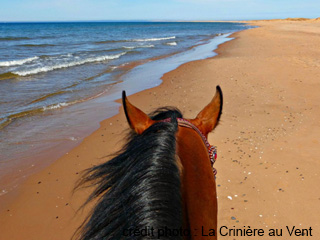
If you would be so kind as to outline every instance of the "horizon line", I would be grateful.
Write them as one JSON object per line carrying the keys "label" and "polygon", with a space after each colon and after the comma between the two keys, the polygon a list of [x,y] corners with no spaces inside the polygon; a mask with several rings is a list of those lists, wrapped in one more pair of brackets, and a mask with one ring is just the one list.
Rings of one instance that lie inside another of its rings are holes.
{"label": "horizon line", "polygon": [[[268,18],[264,19],[243,19],[223,20],[182,20],[184,19],[178,20],[160,20],[162,19],[156,20],[146,20],[142,19],[136,20],[11,20],[7,21],[3,20],[0,20],[0,23],[57,23],[62,22],[60,23],[75,22],[231,22],[248,21],[267,20],[272,20],[275,18],[266,19]],[[287,18],[281,18],[283,20]]]}
{"label": "horizon line", "polygon": [[250,21],[273,20],[302,19],[306,19],[313,20],[311,19],[316,19],[318,18],[314,18],[294,17],[295,18],[290,17],[286,17],[284,18],[271,18],[251,19],[243,19],[223,20],[187,20],[179,19],[181,20],[159,19],[152,20],[140,19],[133,19],[113,20],[7,20],[9,21],[4,20],[0,20],[0,23],[62,23],[89,22],[151,22],[202,22],[233,22]]}
{"label": "horizon line", "polygon": [[6,21],[0,20],[0,23],[40,23],[59,22],[222,22],[241,21],[255,21],[253,20],[29,20],[14,20]]}

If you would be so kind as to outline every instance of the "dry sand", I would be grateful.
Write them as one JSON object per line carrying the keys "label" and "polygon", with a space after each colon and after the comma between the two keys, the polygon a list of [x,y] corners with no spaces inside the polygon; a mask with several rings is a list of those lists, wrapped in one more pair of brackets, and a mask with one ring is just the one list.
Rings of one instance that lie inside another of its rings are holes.
{"label": "dry sand", "polygon": [[[181,109],[185,117],[192,118],[212,98],[217,84],[221,85],[224,95],[224,105],[222,121],[214,133],[210,134],[209,141],[218,147],[218,159],[216,163],[219,212],[219,225],[231,228],[249,226],[253,228],[263,228],[267,235],[270,228],[283,228],[283,236],[278,238],[260,237],[220,237],[220,239],[320,239],[320,147],[320,21],[262,21],[253,23],[262,27],[239,32],[233,35],[236,39],[221,45],[217,51],[219,55],[213,58],[184,64],[177,69],[163,76],[164,82],[159,87],[141,92],[129,97],[132,102],[147,112],[161,106],[172,105]],[[82,170],[105,160],[105,156],[121,148],[123,138],[128,127],[121,108],[119,115],[101,122],[101,127],[70,152],[44,170],[30,177],[21,188],[19,194],[0,216],[0,240],[26,239],[55,240],[70,239],[77,226],[81,223],[88,210],[76,214],[76,210],[88,195],[89,190],[78,192],[72,196],[72,189]],[[312,237],[289,237],[286,226],[300,228],[312,228]]]}

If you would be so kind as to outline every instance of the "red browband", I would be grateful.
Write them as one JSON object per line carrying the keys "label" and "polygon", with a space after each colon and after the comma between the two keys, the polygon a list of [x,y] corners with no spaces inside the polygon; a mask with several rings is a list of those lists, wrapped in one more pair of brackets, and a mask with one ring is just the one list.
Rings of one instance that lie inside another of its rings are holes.
{"label": "red browband", "polygon": [[[209,144],[208,140],[207,139],[203,133],[193,124],[186,119],[182,118],[177,118],[177,121],[179,126],[191,128],[195,130],[201,137],[203,141],[207,148],[211,165],[214,175],[218,174],[217,173],[217,171],[213,166],[217,158],[217,151],[215,146]],[[171,118],[166,118],[168,119],[161,120],[161,122],[171,122]]]}

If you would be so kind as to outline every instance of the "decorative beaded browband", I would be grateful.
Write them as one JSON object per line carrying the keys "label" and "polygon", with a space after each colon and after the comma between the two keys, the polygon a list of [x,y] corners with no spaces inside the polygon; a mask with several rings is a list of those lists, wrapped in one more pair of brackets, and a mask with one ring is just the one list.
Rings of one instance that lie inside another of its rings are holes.
{"label": "decorative beaded browband", "polygon": [[[217,173],[217,171],[213,166],[217,158],[217,151],[215,146],[209,144],[208,140],[207,139],[203,133],[193,124],[186,119],[182,118],[177,118],[177,121],[179,126],[191,128],[195,130],[201,137],[204,143],[207,148],[211,165],[214,175],[218,174]],[[166,118],[168,119],[161,120],[161,122],[171,122],[171,118]]]}

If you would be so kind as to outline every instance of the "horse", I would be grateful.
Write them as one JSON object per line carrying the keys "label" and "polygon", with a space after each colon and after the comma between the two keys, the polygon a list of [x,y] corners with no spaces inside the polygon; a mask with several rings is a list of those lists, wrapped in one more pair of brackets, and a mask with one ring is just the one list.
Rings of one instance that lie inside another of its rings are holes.
{"label": "horse", "polygon": [[122,95],[123,107],[127,121],[131,129],[125,145],[122,150],[114,154],[110,160],[86,170],[78,186],[93,186],[94,190],[88,198],[86,204],[96,199],[96,204],[76,233],[78,239],[82,240],[97,239],[101,240],[112,239],[200,239],[207,238],[217,240],[217,199],[215,177],[215,170],[212,166],[215,160],[216,154],[215,148],[208,143],[207,139],[208,135],[218,124],[222,113],[223,99],[221,88],[217,85],[215,95],[209,104],[204,107],[194,119],[185,119],[177,108],[171,107],[162,107],[148,115],[129,102],[124,90]]}

